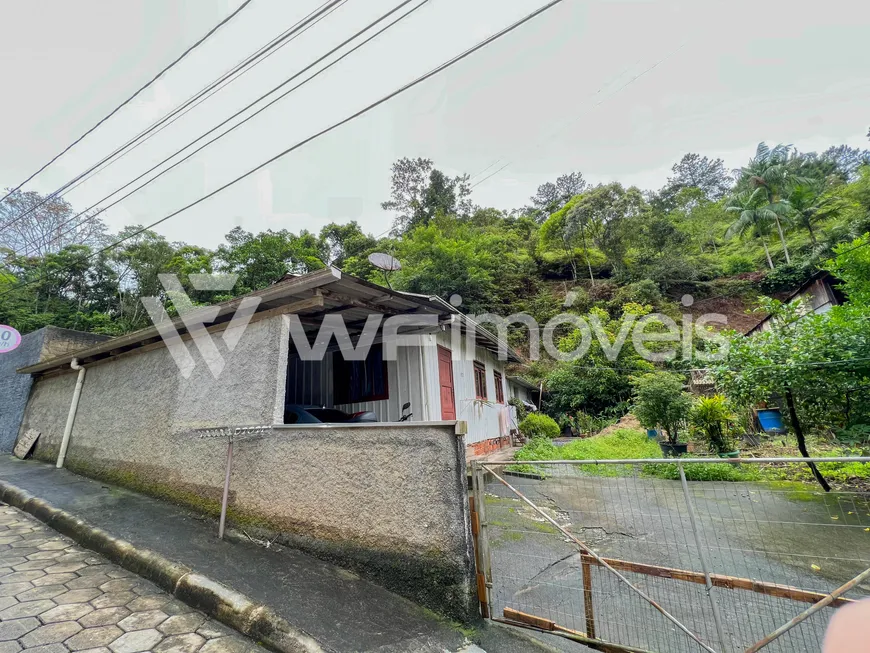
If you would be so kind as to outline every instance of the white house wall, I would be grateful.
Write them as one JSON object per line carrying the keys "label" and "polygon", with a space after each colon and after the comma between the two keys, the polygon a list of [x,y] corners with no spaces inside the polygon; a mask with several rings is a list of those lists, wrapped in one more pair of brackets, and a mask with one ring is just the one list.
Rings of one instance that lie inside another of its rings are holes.
{"label": "white house wall", "polygon": [[514,398],[531,403],[533,403],[533,400],[531,390],[527,387],[509,382],[510,394],[510,398]]}
{"label": "white house wall", "polygon": [[[465,337],[461,338],[457,353],[451,343],[451,331],[438,333],[436,337],[438,344],[451,350],[453,357],[454,391],[457,420],[465,420],[469,424],[465,442],[469,444],[506,435],[500,423],[499,414],[505,410],[506,404],[497,404],[493,371],[498,371],[502,374],[503,396],[509,399],[504,361],[500,361],[497,356],[480,346],[468,347]],[[473,368],[474,359],[482,363],[486,366],[487,400],[477,400],[475,390]],[[438,408],[438,416],[440,416],[440,393],[437,398]],[[437,363],[437,351],[434,355]]]}

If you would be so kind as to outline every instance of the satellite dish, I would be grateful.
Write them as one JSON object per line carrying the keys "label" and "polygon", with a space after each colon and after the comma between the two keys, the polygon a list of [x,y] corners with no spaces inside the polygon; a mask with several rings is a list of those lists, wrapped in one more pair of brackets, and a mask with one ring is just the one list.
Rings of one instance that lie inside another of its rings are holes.
{"label": "satellite dish", "polygon": [[368,256],[369,262],[374,266],[386,272],[392,272],[401,270],[401,265],[399,261],[391,255],[384,253],[373,253]]}
{"label": "satellite dish", "polygon": [[387,286],[392,290],[389,280],[389,273],[401,270],[401,265],[399,261],[389,254],[376,252],[369,255],[367,260],[375,267],[382,270],[384,275]]}

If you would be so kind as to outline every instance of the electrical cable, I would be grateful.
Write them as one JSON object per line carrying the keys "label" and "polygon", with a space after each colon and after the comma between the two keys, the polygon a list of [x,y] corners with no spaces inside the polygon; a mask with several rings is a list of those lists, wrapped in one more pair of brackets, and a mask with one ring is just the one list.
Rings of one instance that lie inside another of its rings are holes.
{"label": "electrical cable", "polygon": [[[555,136],[558,132],[574,123],[592,110],[596,108],[612,97],[616,95],[633,83],[653,70],[679,52],[685,47],[686,41],[676,48],[618,88],[612,93],[604,97],[596,103],[564,125],[559,127],[544,138],[533,145],[535,147]],[[471,185],[472,189],[485,182],[498,174],[511,165],[514,161],[509,161],[487,176]]]}
{"label": "electrical cable", "polygon": [[204,42],[217,31],[236,16],[253,1],[251,0],[244,0],[240,6],[216,25],[197,41],[189,47],[178,57],[158,73],[97,123],[17,186],[0,199],[0,203],[19,190],[27,183],[98,128],[109,119],[172,68],[179,63],[189,54]]}
{"label": "electrical cable", "polygon": [[39,202],[11,220],[0,228],[6,228],[19,221],[51,200],[60,197],[73,190],[93,176],[106,169],[149,140],[205,101],[251,70],[344,4],[348,0],[328,0],[277,37],[192,96],[187,100],[108,155],[45,197]]}
{"label": "electrical cable", "polygon": [[[130,239],[198,205],[305,145],[353,121],[392,99],[400,95],[458,63],[474,53],[506,35],[564,1],[565,0],[551,0],[551,1],[519,20],[408,83],[382,97],[374,102],[291,146],[267,160],[203,196],[150,224],[89,255],[85,260],[94,258]],[[14,286],[0,293],[0,297],[19,288],[43,280],[43,276]]]}
{"label": "electrical cable", "polygon": [[[204,149],[246,123],[291,93],[314,79],[418,9],[430,0],[424,0],[416,6],[309,77],[295,86],[289,89],[222,133],[216,136],[129,192],[83,220],[66,231],[57,235],[55,241],[72,232],[153,182]],[[195,139],[135,178],[92,205],[58,225],[59,229],[70,223],[155,170],[205,137],[226,124],[327,58],[389,16],[414,0],[404,0],[400,4],[368,25],[322,56],[248,105]]]}

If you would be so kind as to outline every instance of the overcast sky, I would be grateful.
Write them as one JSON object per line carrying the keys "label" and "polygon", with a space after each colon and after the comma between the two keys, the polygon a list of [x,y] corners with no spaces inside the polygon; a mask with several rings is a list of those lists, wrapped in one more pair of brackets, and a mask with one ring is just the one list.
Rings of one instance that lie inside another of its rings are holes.
{"label": "overcast sky", "polygon": [[[724,159],[729,169],[746,163],[759,140],[792,143],[805,152],[843,143],[866,147],[870,115],[870,2],[863,0],[796,1],[719,0],[566,0],[560,5],[451,69],[352,123],[292,153],[250,178],[156,229],[169,238],[215,247],[236,224],[250,230],[319,228],[332,220],[358,219],[366,230],[380,235],[392,220],[378,205],[389,196],[389,165],[400,156],[429,157],[445,172],[478,174],[475,183],[508,162],[508,167],[475,188],[473,198],[478,204],[508,209],[524,205],[539,184],[576,169],[592,182],[618,181],[659,189],[674,162],[689,150]],[[0,63],[5,92],[0,107],[0,187],[15,186],[125,98],[237,6],[241,0],[32,0],[4,3]],[[153,222],[311,134],[361,108],[542,5],[544,0],[431,0],[422,9],[321,76],[104,215],[111,229]],[[321,0],[257,0],[144,94],[33,181],[27,188],[49,193],[143,129],[319,5]],[[76,209],[87,208],[317,58],[396,4],[399,0],[350,0],[332,15],[114,165],[66,195]]]}

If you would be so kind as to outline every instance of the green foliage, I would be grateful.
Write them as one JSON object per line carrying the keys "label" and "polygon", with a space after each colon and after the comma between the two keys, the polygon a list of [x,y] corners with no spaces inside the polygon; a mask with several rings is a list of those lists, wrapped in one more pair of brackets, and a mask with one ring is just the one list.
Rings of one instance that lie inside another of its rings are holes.
{"label": "green foliage", "polygon": [[743,254],[735,254],[724,257],[723,262],[722,271],[725,276],[732,276],[744,273],[753,272],[756,268],[755,262],[750,257]]}
{"label": "green foliage", "polygon": [[[752,481],[761,480],[757,469],[747,465],[740,466],[728,464],[703,463],[684,464],[684,472],[688,481],[720,481],[729,482]],[[666,464],[645,464],[642,468],[642,475],[671,480],[680,480],[678,464],[668,463]]]}
{"label": "green foliage", "polygon": [[[558,362],[551,370],[547,377],[545,384],[549,392],[546,409],[555,414],[561,413],[574,414],[581,411],[594,416],[599,416],[629,399],[631,394],[630,375],[653,370],[653,365],[641,357],[630,343],[617,351],[607,352],[599,339],[594,334],[586,356],[574,360]],[[587,317],[601,326],[610,345],[627,336],[631,322],[612,318],[604,311],[596,308]],[[558,348],[564,352],[571,352],[581,343],[583,334],[577,329],[558,341]]]}
{"label": "green foliage", "polygon": [[761,290],[767,294],[771,294],[786,290],[791,290],[796,288],[809,279],[812,274],[811,268],[803,262],[781,265],[767,273],[761,283]]}
{"label": "green foliage", "polygon": [[226,237],[228,244],[218,248],[217,255],[221,263],[220,270],[240,274],[235,292],[242,293],[262,288],[280,279],[286,274],[303,274],[324,267],[323,259],[327,257],[326,249],[321,241],[313,234],[304,230],[296,235],[284,230],[276,232],[269,230],[255,235],[236,226]]}
{"label": "green foliage", "polygon": [[843,282],[841,288],[846,294],[850,302],[864,306],[870,306],[870,232],[849,243],[845,243],[835,248],[835,257],[826,262],[826,269]]}
{"label": "green foliage", "polygon": [[[578,440],[557,448],[550,440],[541,438],[531,441],[516,454],[516,460],[523,462],[522,469],[530,473],[546,473],[546,466],[533,466],[534,461],[557,460],[630,460],[659,459],[662,455],[659,446],[642,432],[629,429],[620,429],[611,434]],[[683,466],[688,481],[753,482],[772,482],[780,484],[787,480],[797,492],[805,489],[803,483],[815,483],[806,465],[770,466],[723,463],[690,463]],[[830,481],[842,483],[848,483],[858,479],[870,478],[870,464],[856,463],[820,463],[819,468]],[[598,476],[630,476],[635,473],[633,465],[602,465],[587,464],[578,466],[578,470],[587,475]],[[640,473],[645,476],[677,481],[680,477],[677,463],[648,463],[640,465]],[[847,455],[844,450],[832,450],[823,455],[834,456]]]}
{"label": "green foliage", "polygon": [[634,406],[634,414],[645,428],[656,428],[660,425],[666,432],[669,441],[675,445],[678,441],[679,429],[688,417],[692,404],[691,395],[683,390],[683,380],[680,375],[666,372],[656,372],[642,375],[632,379]]}
{"label": "green foliage", "polygon": [[700,397],[692,408],[689,415],[690,422],[696,428],[695,439],[703,441],[713,451],[719,453],[725,453],[733,451],[734,445],[733,441],[729,436],[729,428],[734,420],[734,414],[723,395],[715,395],[711,397]]}
{"label": "green foliage", "polygon": [[854,424],[845,428],[836,430],[835,435],[837,441],[852,448],[856,448],[867,449],[870,444],[870,424]]}
{"label": "green foliage", "polygon": [[664,299],[658,285],[653,281],[649,279],[645,279],[637,282],[630,283],[620,288],[616,293],[610,303],[610,307],[621,307],[626,304],[631,303],[642,305],[650,305],[653,309],[657,310],[661,309],[664,303]]}
{"label": "green foliage", "polygon": [[534,263],[528,248],[530,244],[523,222],[513,222],[509,225],[479,226],[454,218],[442,217],[427,226],[415,228],[396,245],[395,254],[403,263],[403,269],[394,275],[394,286],[400,289],[448,298],[452,294],[459,294],[463,300],[462,310],[473,312],[500,312],[511,307],[518,296],[526,296],[534,287]]}
{"label": "green foliage", "polygon": [[518,423],[521,423],[526,417],[529,413],[529,410],[521,400],[515,397],[509,398],[508,404],[514,407],[516,411],[516,415]]}
{"label": "green foliage", "polygon": [[826,313],[803,314],[805,310],[800,302],[785,305],[768,299],[761,306],[773,316],[770,329],[746,337],[735,333],[730,336],[728,354],[724,360],[710,369],[717,385],[737,406],[748,406],[775,396],[785,397],[789,393],[793,395],[801,424],[827,432],[832,428],[844,426],[846,393],[870,382],[870,332],[867,328],[870,307],[855,302],[834,307]]}
{"label": "green foliage", "polygon": [[519,461],[553,460],[558,458],[557,454],[564,447],[558,447],[552,443],[551,439],[544,437],[536,437],[529,440],[515,455],[515,459]]}
{"label": "green foliage", "polygon": [[519,429],[522,434],[529,438],[554,438],[559,436],[560,432],[559,424],[549,416],[540,413],[532,412],[527,415],[519,424]]}
{"label": "green foliage", "polygon": [[[516,460],[528,462],[547,460],[610,460],[656,458],[661,457],[661,450],[655,442],[648,439],[644,433],[629,429],[620,429],[607,435],[575,440],[563,446],[556,447],[549,440],[528,442],[515,456]],[[579,470],[586,474],[598,476],[618,476],[630,473],[630,468],[614,465],[588,465],[579,465]],[[547,469],[542,466],[538,469]]]}

